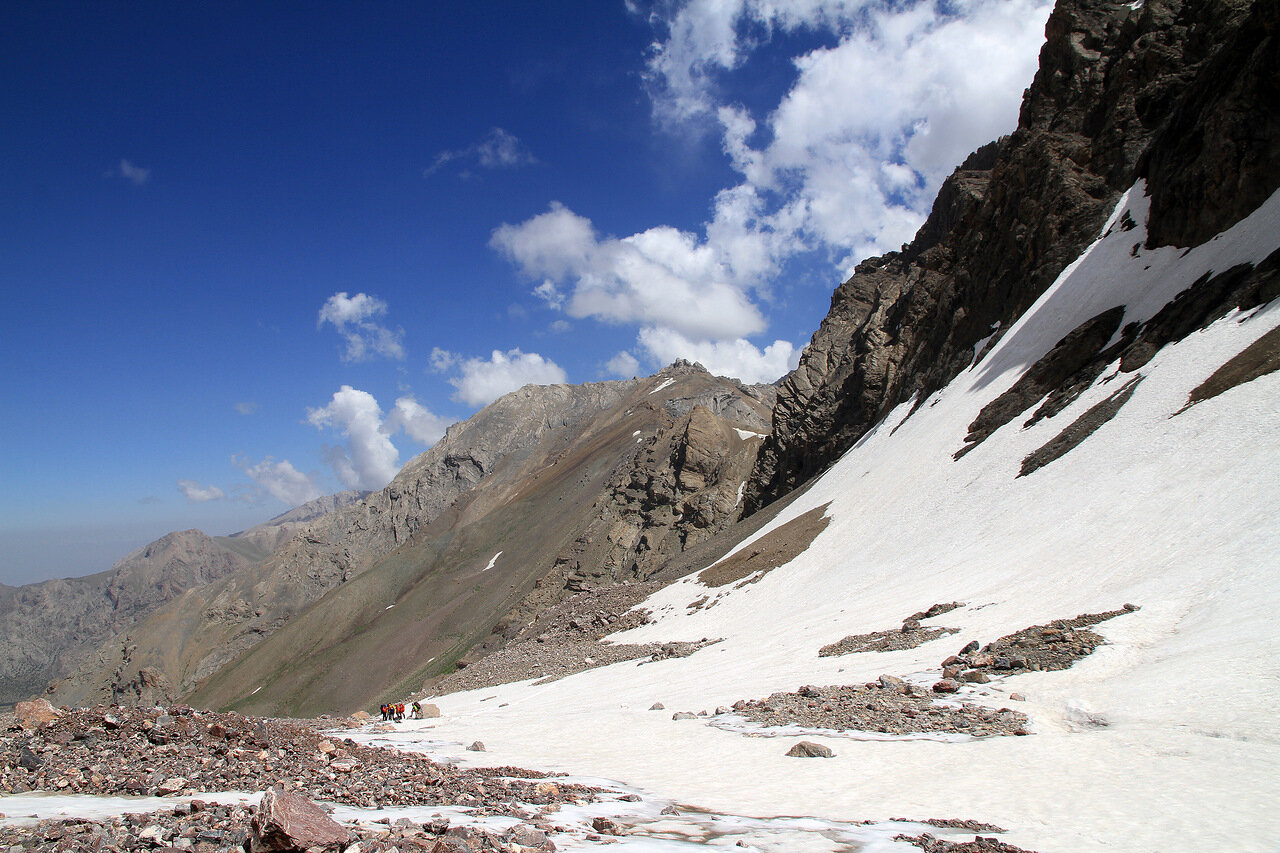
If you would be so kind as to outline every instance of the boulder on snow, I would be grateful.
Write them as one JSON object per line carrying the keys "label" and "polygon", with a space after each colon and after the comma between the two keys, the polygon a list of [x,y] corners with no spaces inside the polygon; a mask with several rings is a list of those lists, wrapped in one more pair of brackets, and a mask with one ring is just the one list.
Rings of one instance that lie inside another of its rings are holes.
{"label": "boulder on snow", "polygon": [[826,758],[835,757],[831,749],[823,745],[807,741],[800,741],[791,748],[786,754],[789,757],[819,757]]}
{"label": "boulder on snow", "polygon": [[344,847],[350,839],[349,831],[334,821],[320,806],[301,796],[273,787],[264,793],[251,819],[250,853],[293,853],[316,848],[324,850],[338,850]]}
{"label": "boulder on snow", "polygon": [[957,692],[960,686],[958,682],[952,678],[944,678],[934,684],[932,688],[933,692],[938,693],[943,693],[948,694]]}
{"label": "boulder on snow", "polygon": [[478,740],[468,746],[465,748],[469,751],[483,752],[486,751],[484,743]]}

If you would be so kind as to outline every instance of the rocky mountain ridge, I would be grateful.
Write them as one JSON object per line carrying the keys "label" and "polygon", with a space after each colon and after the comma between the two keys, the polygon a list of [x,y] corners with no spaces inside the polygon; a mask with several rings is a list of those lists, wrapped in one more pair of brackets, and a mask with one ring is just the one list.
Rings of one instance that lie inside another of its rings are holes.
{"label": "rocky mountain ridge", "polygon": [[[774,500],[824,469],[902,401],[926,399],[992,346],[1097,235],[1120,194],[1144,177],[1152,196],[1148,245],[1197,245],[1253,211],[1279,185],[1276,101],[1280,92],[1277,5],[1239,0],[1149,0],[1143,4],[1082,0],[1059,3],[1048,21],[1039,71],[1025,95],[1017,131],[977,152],[945,182],[926,225],[903,251],[864,261],[834,293],[830,311],[803,354],[798,368],[781,381],[771,436],[765,442],[745,497],[748,513]],[[1156,347],[1178,331],[1167,328],[1147,332]],[[1205,320],[1187,321],[1186,332]]]}
{"label": "rocky mountain ridge", "polygon": [[[209,583],[139,620],[102,643],[88,664],[53,688],[54,700],[76,704],[94,700],[141,701],[186,694],[205,681],[213,705],[243,698],[238,679],[219,674],[240,657],[274,661],[290,652],[258,647],[287,626],[309,635],[335,631],[333,642],[342,642],[342,625],[362,634],[377,613],[395,622],[392,606],[411,589],[434,589],[421,608],[455,610],[449,598],[458,573],[477,572],[475,549],[512,532],[506,519],[555,511],[556,519],[537,523],[548,536],[515,566],[503,560],[475,586],[487,602],[462,620],[461,636],[440,637],[453,661],[497,626],[498,632],[588,583],[643,576],[657,564],[736,517],[738,498],[773,403],[773,387],[750,387],[712,376],[699,366],[680,362],[647,379],[568,386],[529,386],[502,398],[464,423],[454,425],[437,445],[409,463],[386,488],[315,520],[262,561]],[[596,556],[611,553],[608,571],[597,571]],[[644,531],[661,526],[669,535],[644,537]]]}

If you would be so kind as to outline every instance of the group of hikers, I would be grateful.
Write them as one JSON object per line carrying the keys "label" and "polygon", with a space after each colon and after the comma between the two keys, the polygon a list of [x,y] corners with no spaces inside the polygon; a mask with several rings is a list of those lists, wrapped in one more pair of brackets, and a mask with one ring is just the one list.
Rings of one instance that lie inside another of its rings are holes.
{"label": "group of hikers", "polygon": [[[383,721],[404,721],[406,709],[404,703],[382,703],[380,710]],[[420,702],[414,701],[411,706],[410,710],[412,719],[422,719],[422,711]]]}

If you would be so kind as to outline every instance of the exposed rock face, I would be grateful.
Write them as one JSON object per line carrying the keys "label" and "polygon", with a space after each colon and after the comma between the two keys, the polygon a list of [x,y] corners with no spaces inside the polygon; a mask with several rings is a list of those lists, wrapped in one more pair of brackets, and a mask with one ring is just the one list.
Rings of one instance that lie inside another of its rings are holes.
{"label": "exposed rock face", "polygon": [[[897,404],[939,389],[974,360],[976,344],[1001,335],[1098,234],[1120,193],[1145,176],[1153,199],[1147,245],[1196,245],[1251,212],[1280,185],[1278,114],[1280,9],[1272,2],[1152,0],[1140,5],[1099,0],[1062,0],[1048,20],[1040,68],[1024,99],[1018,128],[1011,136],[977,152],[946,181],[928,221],[905,251],[867,260],[834,293],[830,311],[793,372],[781,382],[771,435],[762,449],[746,498],[748,512],[768,503],[824,469]],[[1050,385],[1076,377],[1065,361],[1041,377]],[[1024,389],[1041,397],[1048,388]]]}

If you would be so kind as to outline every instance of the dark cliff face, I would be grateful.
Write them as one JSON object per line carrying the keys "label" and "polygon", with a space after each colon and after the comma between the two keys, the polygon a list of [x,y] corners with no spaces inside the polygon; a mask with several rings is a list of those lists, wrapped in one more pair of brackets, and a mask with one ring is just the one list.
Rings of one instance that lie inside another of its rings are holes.
{"label": "dark cliff face", "polygon": [[825,469],[898,404],[941,388],[973,361],[978,343],[997,339],[1097,236],[1121,193],[1145,177],[1152,199],[1150,245],[1197,245],[1251,212],[1280,185],[1277,167],[1280,5],[1270,0],[1150,0],[1141,6],[1096,0],[1061,0],[1047,23],[1039,70],[1025,96],[1016,132],[974,154],[944,183],[929,219],[906,250],[865,261],[833,294],[831,310],[802,356],[799,366],[780,383],[772,434],[761,449],[744,502],[747,514],[764,506]]}

